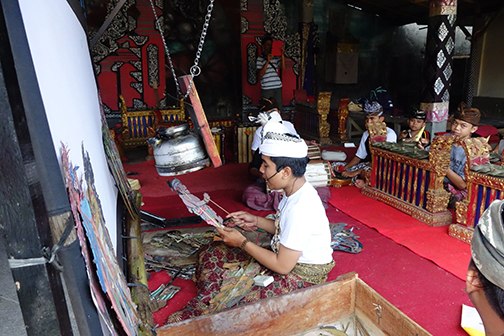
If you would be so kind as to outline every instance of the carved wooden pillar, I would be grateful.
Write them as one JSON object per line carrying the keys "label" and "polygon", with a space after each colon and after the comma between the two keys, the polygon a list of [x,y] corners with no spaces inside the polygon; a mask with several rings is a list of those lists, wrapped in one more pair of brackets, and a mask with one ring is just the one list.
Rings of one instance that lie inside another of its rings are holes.
{"label": "carved wooden pillar", "polygon": [[422,95],[422,99],[421,108],[427,112],[427,120],[432,123],[432,136],[436,133],[445,131],[448,117],[451,79],[452,75],[452,61],[455,43],[455,25],[457,5],[457,0],[430,0],[429,5],[429,18],[425,57],[425,70],[424,89]]}
{"label": "carved wooden pillar", "polygon": [[317,107],[317,111],[319,115],[319,124],[320,144],[330,144],[331,142],[329,137],[330,129],[330,125],[327,119],[330,109],[331,92],[318,92]]}
{"label": "carved wooden pillar", "polygon": [[338,113],[338,138],[340,141],[344,141],[348,140],[347,131],[347,121],[349,113],[348,106],[350,102],[350,98],[343,98],[339,100]]}
{"label": "carved wooden pillar", "polygon": [[454,138],[450,136],[440,136],[435,139],[431,145],[429,156],[429,161],[432,166],[431,178],[429,188],[427,192],[427,203],[426,207],[428,211],[434,213],[446,211],[450,197],[450,193],[444,189],[443,181],[446,175],[450,162],[450,150],[453,144]]}

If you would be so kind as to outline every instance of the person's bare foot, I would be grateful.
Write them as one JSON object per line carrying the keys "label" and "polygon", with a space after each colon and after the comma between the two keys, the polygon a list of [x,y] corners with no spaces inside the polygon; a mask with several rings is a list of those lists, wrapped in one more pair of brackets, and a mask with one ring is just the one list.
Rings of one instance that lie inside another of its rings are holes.
{"label": "person's bare foot", "polygon": [[366,186],[366,182],[365,181],[361,179],[357,179],[354,184],[357,188],[361,189],[365,187]]}

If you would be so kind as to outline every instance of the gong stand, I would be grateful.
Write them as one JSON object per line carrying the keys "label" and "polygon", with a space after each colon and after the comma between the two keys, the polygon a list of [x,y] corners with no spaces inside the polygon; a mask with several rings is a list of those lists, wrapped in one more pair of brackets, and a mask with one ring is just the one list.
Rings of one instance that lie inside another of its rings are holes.
{"label": "gong stand", "polygon": [[[151,7],[158,27],[165,50],[169,66],[176,85],[178,97],[189,98],[191,101],[192,107],[187,108],[196,129],[200,134],[205,146],[207,152],[214,167],[216,168],[221,166],[222,162],[215,143],[202,105],[198,94],[194,84],[194,77],[200,75],[201,71],[199,63],[212,13],[214,0],[210,0],[202,29],[198,46],[193,64],[190,69],[190,75],[185,75],[177,78],[170,54],[164,35],[164,31],[162,27],[154,5],[153,0],[150,0]],[[182,90],[186,92],[184,94]]]}
{"label": "gong stand", "polygon": [[172,61],[170,52],[167,45],[164,35],[164,30],[161,24],[154,5],[153,0],[150,0],[150,3],[153,13],[157,27],[160,33],[171,73],[174,80],[177,91],[178,98],[184,97],[182,98],[188,98],[192,90],[194,77],[198,77],[201,73],[201,69],[199,66],[199,62],[203,48],[211,17],[212,13],[214,0],[210,0],[209,4],[207,7],[207,13],[205,16],[205,20],[202,29],[195,57],[194,62],[190,69],[190,79],[188,84],[186,90],[185,94],[182,93]]}
{"label": "gong stand", "polygon": [[[196,88],[190,75],[188,75],[179,77],[180,86],[187,91],[186,94],[189,93],[189,97],[192,106],[188,106],[188,111],[195,128],[200,134],[204,143],[208,155],[212,163],[215,168],[222,166],[222,162],[216,145],[214,140],[202,105]],[[192,91],[191,88],[191,82],[192,84]]]}

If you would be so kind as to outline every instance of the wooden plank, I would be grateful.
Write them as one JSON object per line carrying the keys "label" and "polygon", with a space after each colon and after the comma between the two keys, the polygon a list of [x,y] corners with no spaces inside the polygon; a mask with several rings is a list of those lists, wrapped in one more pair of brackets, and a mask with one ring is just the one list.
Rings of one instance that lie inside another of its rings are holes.
{"label": "wooden plank", "polygon": [[[138,285],[131,288],[131,294],[133,302],[137,305],[137,310],[141,320],[143,322],[140,328],[140,335],[152,335],[152,331],[145,327],[150,326],[154,326],[152,311],[150,305],[150,294],[148,287],[147,274],[145,268],[140,218],[136,216],[134,217],[125,211],[129,238],[127,242],[128,250],[128,255],[129,277],[128,282]],[[135,206],[140,207],[142,202],[142,197],[140,193],[136,193],[136,202]]]}
{"label": "wooden plank", "polygon": [[157,330],[157,335],[213,335],[217,336],[236,335],[269,335],[273,336],[302,334],[323,325],[330,325],[356,316],[370,335],[407,335],[424,336],[430,334],[380,295],[365,283],[354,273],[349,273],[341,276],[333,282],[307,288],[275,298],[267,299],[221,312],[200,317],[165,326]]}
{"label": "wooden plank", "polygon": [[352,315],[354,313],[356,273],[349,273],[332,282],[304,289],[282,296],[263,300],[218,313],[176,323],[157,329],[157,336],[198,335],[216,336],[237,335],[291,335],[312,329],[319,325],[336,321]]}
{"label": "wooden plank", "polygon": [[[188,107],[188,111],[195,127],[201,135],[204,144],[209,157],[214,167],[216,168],[221,166],[222,162],[214,140],[202,105],[194,82],[193,81],[189,97],[191,102],[192,108]],[[179,83],[183,92],[187,92],[190,85],[191,77],[190,75],[187,75],[179,77]]]}
{"label": "wooden plank", "polygon": [[428,332],[385,299],[372,288],[360,279],[356,280],[356,312],[357,316],[362,314],[365,316],[386,335],[413,335],[417,336],[430,335]]}

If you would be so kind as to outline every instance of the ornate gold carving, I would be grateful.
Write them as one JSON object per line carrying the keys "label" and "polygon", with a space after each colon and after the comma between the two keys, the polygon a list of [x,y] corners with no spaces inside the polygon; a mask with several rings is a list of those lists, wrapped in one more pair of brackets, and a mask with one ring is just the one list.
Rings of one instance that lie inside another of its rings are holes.
{"label": "ornate gold carving", "polygon": [[450,161],[451,148],[453,144],[454,140],[454,136],[439,136],[433,140],[429,154],[429,162],[432,167],[433,175],[435,176],[431,176],[431,188],[437,190],[444,189],[443,184],[443,180],[449,167]]}
{"label": "ornate gold carving", "polygon": [[450,193],[443,189],[432,189],[427,191],[427,200],[426,209],[433,213],[444,211],[446,211],[450,197]]}
{"label": "ornate gold carving", "polygon": [[414,201],[416,198],[416,193],[418,186],[417,187],[418,179],[418,174],[419,170],[418,167],[414,166],[412,167],[414,172],[413,190],[414,191],[413,194],[414,194],[413,199]]}
{"label": "ornate gold carving", "polygon": [[[397,195],[399,194],[399,190],[402,186],[402,181],[398,178],[400,177],[400,173],[399,173],[402,168],[401,169],[402,164],[401,164],[396,161],[395,162],[395,172],[396,172],[395,176],[394,191],[393,191],[395,195]],[[423,191],[422,192],[423,194]]]}
{"label": "ornate gold carving", "polygon": [[456,206],[456,212],[455,210],[456,217],[456,221],[458,224],[467,225],[467,213],[469,205],[469,200],[467,197],[465,200],[457,202],[455,208]]}
{"label": "ornate gold carving", "polygon": [[330,109],[331,92],[319,92],[317,100],[317,111],[319,115],[319,131],[321,142],[328,142],[329,138],[330,125],[327,120]]}
{"label": "ornate gold carving", "polygon": [[387,190],[388,188],[388,173],[389,169],[390,159],[386,159],[385,161],[384,159],[384,163],[383,167],[384,167],[382,172],[383,178],[384,184],[383,182],[384,188],[382,189]]}
{"label": "ornate gold carving", "polygon": [[470,171],[468,175],[469,176],[468,180],[475,184],[479,184],[485,186],[495,189],[504,190],[504,178],[487,175],[479,173],[472,171]]}
{"label": "ornate gold carving", "polygon": [[377,121],[379,122],[369,123],[367,125],[367,129],[369,133],[369,136],[370,142],[381,142],[386,141],[387,128],[386,123],[382,121]]}
{"label": "ornate gold carving", "polygon": [[489,137],[486,138],[482,137],[478,137],[474,138],[470,138],[465,140],[464,142],[466,154],[469,162],[469,167],[476,165],[486,164],[490,163],[490,153],[491,147],[488,143]]}
{"label": "ornate gold carving", "polygon": [[452,223],[452,216],[450,211],[448,210],[436,213],[432,213],[416,206],[405,202],[393,196],[391,196],[381,191],[371,187],[366,187],[368,188],[363,188],[362,193],[367,196],[381,201],[394,207],[401,211],[411,215],[413,217],[431,226],[440,226],[447,225]]}
{"label": "ornate gold carving", "polygon": [[[488,196],[490,200],[496,199],[497,190],[504,191],[504,178],[492,176],[470,170],[471,163],[480,162],[479,158],[485,158],[487,149],[486,144],[486,140],[479,138],[473,138],[477,141],[465,141],[460,144],[464,149],[468,158],[465,169],[466,182],[468,194],[465,200],[456,203],[456,223],[462,226],[466,226],[468,230],[472,230],[472,226],[480,219],[476,217],[476,211],[478,208],[481,215],[486,209],[485,202]],[[484,187],[482,197],[473,197],[474,193],[479,193],[480,186]],[[500,199],[504,198],[504,192],[500,192]],[[479,204],[477,199],[480,199]]]}
{"label": "ornate gold carving", "polygon": [[347,126],[347,121],[349,113],[348,106],[350,102],[350,98],[342,98],[339,103],[338,114],[338,136],[339,140],[344,141],[348,139],[346,130]]}
{"label": "ornate gold carving", "polygon": [[363,172],[365,181],[365,186],[369,186],[370,185],[371,175],[371,170],[366,170]]}
{"label": "ornate gold carving", "polygon": [[449,230],[448,232],[450,236],[460,240],[466,243],[470,244],[471,242],[474,230],[471,228],[458,224],[452,224],[449,226]]}
{"label": "ornate gold carving", "polygon": [[[423,173],[420,187],[420,204],[423,204],[424,195],[426,195],[426,187],[425,183],[426,177],[426,171],[421,172]],[[439,212],[437,211],[430,211],[433,212]],[[446,208],[446,207],[447,206],[443,207]]]}

